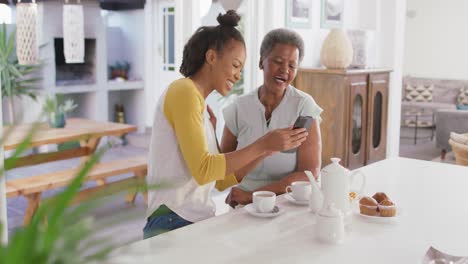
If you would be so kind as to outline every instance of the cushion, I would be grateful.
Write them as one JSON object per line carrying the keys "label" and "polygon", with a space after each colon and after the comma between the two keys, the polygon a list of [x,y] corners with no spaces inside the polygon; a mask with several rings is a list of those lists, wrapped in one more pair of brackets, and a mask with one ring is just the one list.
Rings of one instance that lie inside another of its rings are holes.
{"label": "cushion", "polygon": [[461,104],[456,106],[457,110],[468,110],[468,105],[465,105]]}
{"label": "cushion", "polygon": [[432,84],[429,85],[425,84],[419,84],[415,86],[416,85],[407,84],[405,90],[405,99],[406,101],[417,102],[432,102],[433,98],[434,85]]}
{"label": "cushion", "polygon": [[468,136],[462,135],[464,134],[459,134],[454,132],[450,132],[450,138],[454,141],[461,144],[468,145]]}
{"label": "cushion", "polygon": [[468,105],[468,88],[462,87],[461,89],[460,87],[460,92],[457,99],[458,105]]}

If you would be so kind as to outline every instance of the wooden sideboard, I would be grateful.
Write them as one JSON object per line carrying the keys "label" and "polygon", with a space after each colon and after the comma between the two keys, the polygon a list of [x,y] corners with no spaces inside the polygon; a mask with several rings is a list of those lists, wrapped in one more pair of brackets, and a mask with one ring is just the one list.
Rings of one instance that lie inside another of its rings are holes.
{"label": "wooden sideboard", "polygon": [[300,69],[293,85],[297,88],[310,94],[324,111],[322,115],[321,131],[322,141],[322,165],[324,166],[330,163],[330,157],[338,157],[342,160],[341,164],[350,169],[357,168],[385,158],[386,154],[387,119],[388,101],[389,77],[391,70],[387,69],[339,70],[317,69]]}

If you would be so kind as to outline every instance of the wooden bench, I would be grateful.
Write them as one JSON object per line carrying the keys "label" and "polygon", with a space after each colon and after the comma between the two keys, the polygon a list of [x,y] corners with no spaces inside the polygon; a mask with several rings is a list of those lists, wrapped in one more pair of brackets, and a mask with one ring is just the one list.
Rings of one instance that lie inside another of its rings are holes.
{"label": "wooden bench", "polygon": [[[147,156],[129,158],[124,160],[116,160],[108,162],[95,164],[90,172],[89,172],[85,181],[97,181],[97,187],[85,189],[78,193],[71,204],[78,203],[96,195],[108,194],[106,190],[120,191],[132,184],[140,184],[144,183],[147,172]],[[6,191],[7,197],[24,196],[28,199],[28,205],[24,219],[24,225],[28,224],[39,206],[42,194],[45,191],[66,186],[73,180],[80,168],[65,170],[20,179],[12,180],[6,182]],[[110,183],[105,180],[110,177],[127,173],[133,173],[132,177]],[[137,194],[134,190],[129,192],[126,198],[127,202],[133,203]],[[147,194],[146,191],[142,193],[147,203]]]}

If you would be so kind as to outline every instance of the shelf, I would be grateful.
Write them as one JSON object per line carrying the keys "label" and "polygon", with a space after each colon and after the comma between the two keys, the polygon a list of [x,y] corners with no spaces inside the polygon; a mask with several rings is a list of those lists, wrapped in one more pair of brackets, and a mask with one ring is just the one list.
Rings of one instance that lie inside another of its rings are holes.
{"label": "shelf", "polygon": [[144,89],[144,81],[140,80],[136,81],[123,81],[125,82],[117,81],[111,81],[113,80],[107,82],[108,91],[109,90],[115,91],[122,90],[135,90]]}
{"label": "shelf", "polygon": [[74,93],[78,93],[95,92],[98,90],[98,86],[94,84],[92,85],[83,85],[63,86],[56,86],[54,90],[55,93],[69,94]]}

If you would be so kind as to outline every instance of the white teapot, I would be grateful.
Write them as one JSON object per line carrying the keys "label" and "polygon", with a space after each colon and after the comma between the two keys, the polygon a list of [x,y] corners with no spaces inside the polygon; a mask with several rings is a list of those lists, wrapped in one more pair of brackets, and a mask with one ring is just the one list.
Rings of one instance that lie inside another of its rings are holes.
{"label": "white teapot", "polygon": [[319,239],[324,242],[330,243],[334,243],[338,244],[343,242],[344,238],[344,219],[343,214],[340,209],[335,208],[333,203],[323,207],[318,213],[317,218],[317,234]]}
{"label": "white teapot", "polygon": [[350,198],[349,200],[350,185],[354,180],[356,175],[360,175],[362,178],[360,189],[356,192],[358,196],[363,192],[366,183],[365,176],[362,172],[358,171],[351,172],[339,164],[340,158],[331,158],[332,163],[321,170],[321,190],[310,171],[305,171],[305,173],[308,177],[311,183],[312,189],[309,205],[311,211],[317,213],[324,205],[328,205],[333,203],[335,208],[340,210],[345,215],[349,215],[350,211]]}

